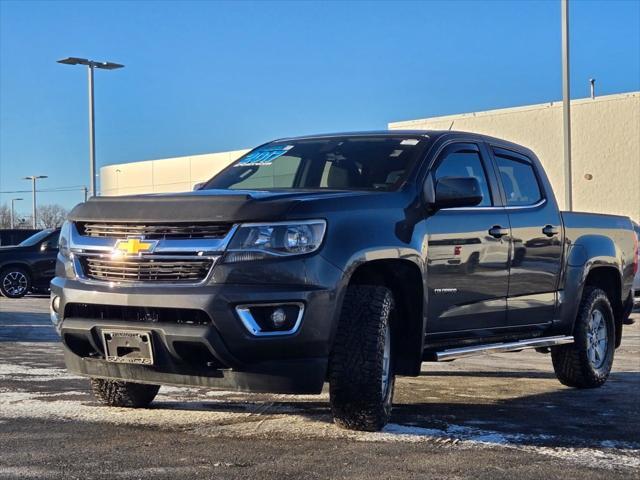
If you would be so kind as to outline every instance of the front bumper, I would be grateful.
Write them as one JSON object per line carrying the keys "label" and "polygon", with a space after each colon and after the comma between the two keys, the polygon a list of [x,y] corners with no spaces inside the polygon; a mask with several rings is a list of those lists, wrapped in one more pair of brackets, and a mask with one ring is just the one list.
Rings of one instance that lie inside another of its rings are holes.
{"label": "front bumper", "polygon": [[[51,282],[51,295],[60,297],[58,313],[52,312],[52,320],[61,336],[65,349],[65,361],[70,371],[84,376],[119,379],[143,383],[199,386],[242,391],[284,393],[319,393],[324,383],[328,359],[337,318],[338,295],[341,272],[323,260],[317,259],[313,263],[322,262],[322,282],[289,285],[267,284],[216,284],[195,287],[177,286],[119,286],[89,284],[80,280],[57,277]],[[277,302],[299,302],[305,306],[301,326],[293,335],[259,338],[249,333],[236,313],[235,306],[245,304],[279,303]],[[65,315],[66,306],[71,304],[199,310],[206,313],[211,322],[203,324],[174,323],[163,321],[118,320]],[[153,366],[105,362],[102,329],[127,329],[151,332],[155,361]]]}

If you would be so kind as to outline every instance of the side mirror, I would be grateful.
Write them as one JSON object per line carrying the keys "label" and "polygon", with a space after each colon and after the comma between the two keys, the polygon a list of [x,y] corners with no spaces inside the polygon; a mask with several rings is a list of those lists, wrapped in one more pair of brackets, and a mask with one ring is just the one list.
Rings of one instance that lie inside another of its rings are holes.
{"label": "side mirror", "polygon": [[200,182],[193,185],[192,191],[196,191],[201,189],[201,187],[207,182]]}
{"label": "side mirror", "polygon": [[49,241],[44,241],[40,246],[40,250],[41,252],[45,252],[50,251],[56,248],[56,247],[53,243]]}
{"label": "side mirror", "polygon": [[437,181],[435,188],[435,197],[434,206],[438,209],[476,206],[482,201],[483,197],[478,179],[471,177],[443,177]]}

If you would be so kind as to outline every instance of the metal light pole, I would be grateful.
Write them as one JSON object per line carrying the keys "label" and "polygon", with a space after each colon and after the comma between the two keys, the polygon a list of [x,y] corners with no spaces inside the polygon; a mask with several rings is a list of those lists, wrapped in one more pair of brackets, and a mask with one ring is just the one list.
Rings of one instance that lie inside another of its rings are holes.
{"label": "metal light pole", "polygon": [[88,67],[88,82],[89,116],[89,142],[90,164],[90,196],[97,196],[96,179],[95,144],[95,127],[94,104],[94,68],[112,70],[125,67],[123,65],[111,62],[102,62],[86,59],[74,57],[69,57],[64,59],[58,60],[58,63],[70,65],[84,65]]}
{"label": "metal light pole", "polygon": [[569,21],[568,0],[561,0],[562,44],[562,80],[563,102],[563,126],[564,148],[564,172],[565,194],[565,209],[569,211],[573,210],[572,195],[572,174],[571,151],[571,129],[570,106],[570,81],[569,58]]}
{"label": "metal light pole", "polygon": [[22,178],[25,180],[32,180],[32,200],[33,204],[32,209],[32,223],[33,229],[37,229],[37,224],[36,201],[36,179],[44,179],[49,177],[47,176],[40,175],[38,176],[29,176]]}
{"label": "metal light pole", "polygon": [[15,198],[11,199],[11,207],[10,224],[10,228],[13,229],[14,229],[14,224],[15,224],[14,220],[15,216],[14,211],[15,211],[14,202],[17,201],[21,201],[24,199],[22,198]]}

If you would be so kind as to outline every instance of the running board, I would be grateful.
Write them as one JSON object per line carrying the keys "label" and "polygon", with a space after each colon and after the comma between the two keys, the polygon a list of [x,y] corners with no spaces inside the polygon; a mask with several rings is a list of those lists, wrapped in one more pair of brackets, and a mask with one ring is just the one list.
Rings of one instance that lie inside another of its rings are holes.
{"label": "running board", "polygon": [[558,336],[544,337],[513,342],[500,343],[479,345],[445,350],[435,353],[436,361],[443,361],[477,355],[504,352],[511,352],[526,349],[546,347],[572,343],[574,342],[574,336]]}

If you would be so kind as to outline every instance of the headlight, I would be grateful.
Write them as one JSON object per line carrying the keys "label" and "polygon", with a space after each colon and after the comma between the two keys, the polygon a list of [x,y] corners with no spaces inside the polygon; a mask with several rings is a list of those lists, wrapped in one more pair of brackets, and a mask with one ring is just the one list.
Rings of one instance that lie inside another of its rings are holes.
{"label": "headlight", "polygon": [[66,260],[71,260],[71,252],[69,243],[71,234],[71,224],[69,221],[65,221],[62,226],[61,229],[58,242],[59,254]]}
{"label": "headlight", "polygon": [[[70,248],[71,222],[65,221],[62,225],[58,243],[58,259],[61,263],[64,270],[64,275],[69,278],[76,278],[76,273],[74,263],[73,254]],[[59,271],[58,267],[56,267],[56,275],[62,275],[62,271]]]}
{"label": "headlight", "polygon": [[248,261],[281,256],[289,256],[306,254],[316,251],[321,245],[326,228],[326,222],[322,220],[310,220],[308,221],[242,224],[235,233],[229,245],[225,261],[232,262]]}

